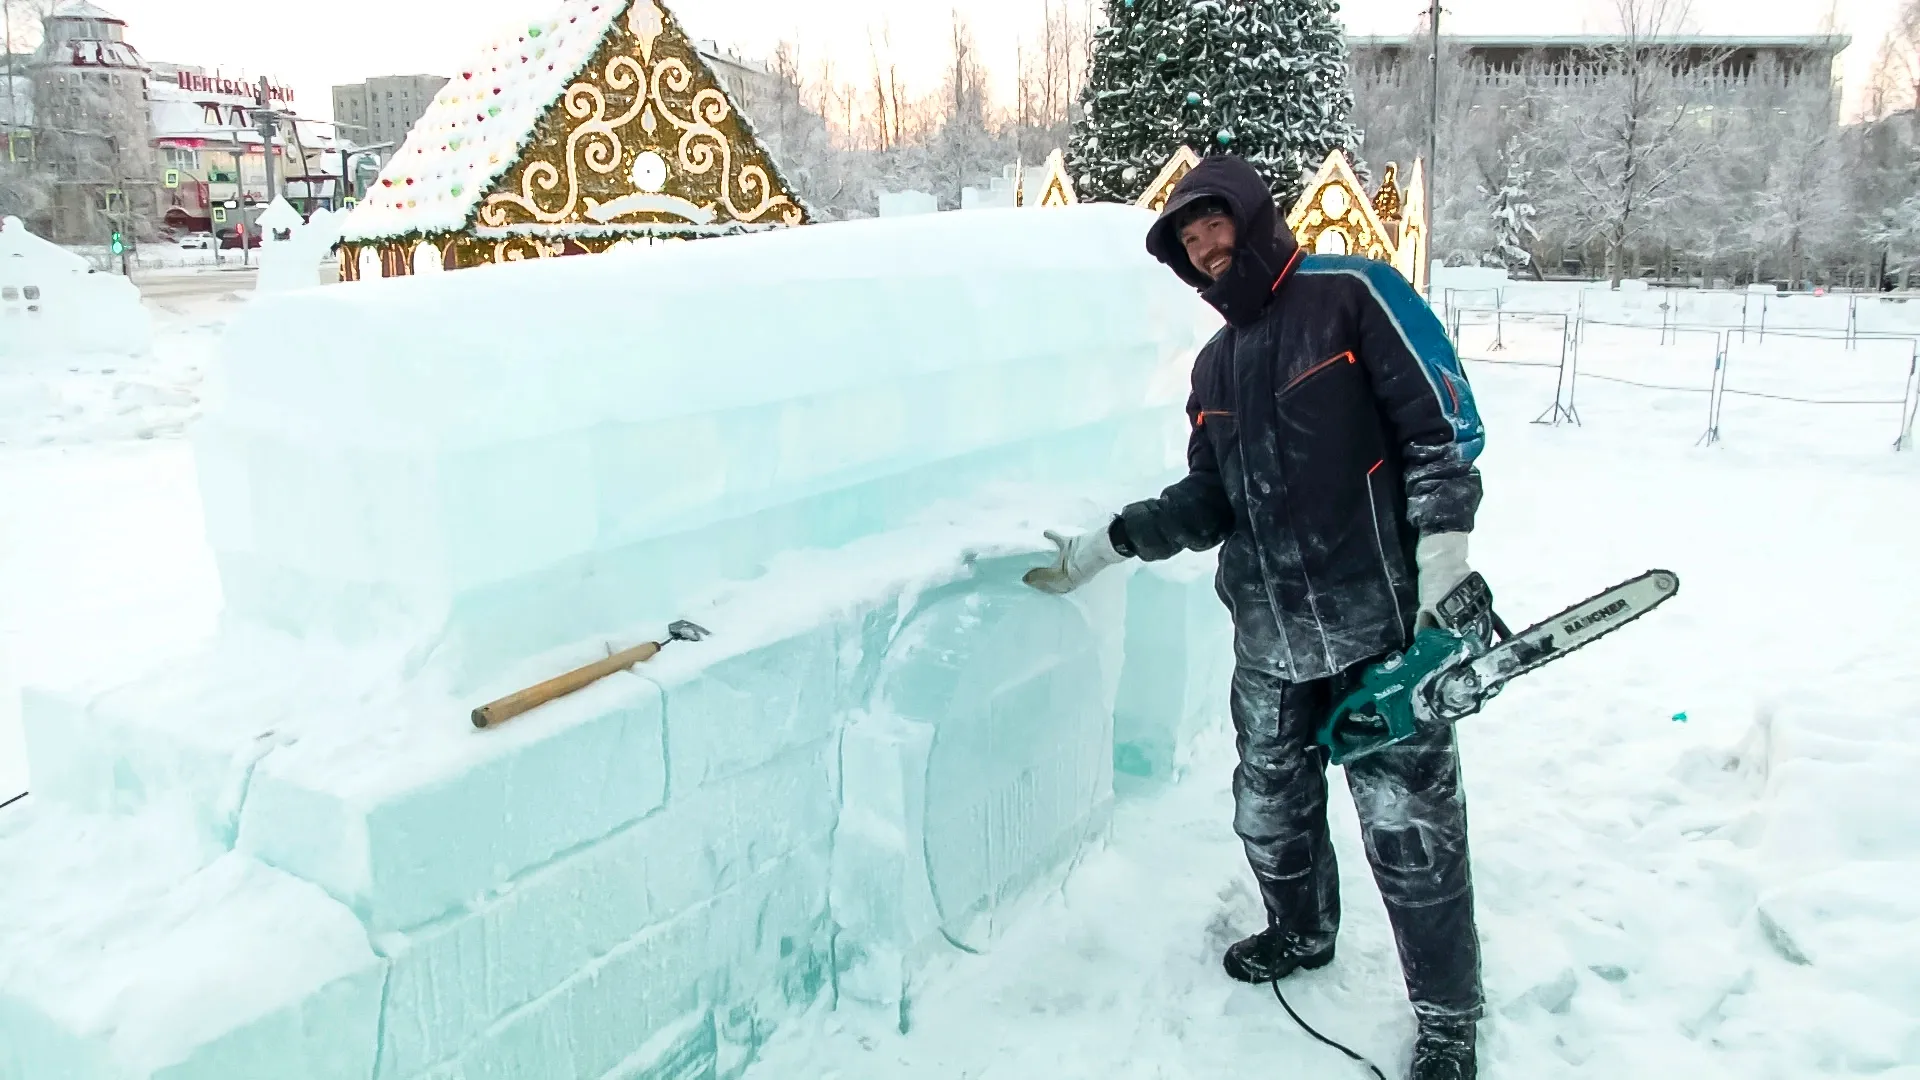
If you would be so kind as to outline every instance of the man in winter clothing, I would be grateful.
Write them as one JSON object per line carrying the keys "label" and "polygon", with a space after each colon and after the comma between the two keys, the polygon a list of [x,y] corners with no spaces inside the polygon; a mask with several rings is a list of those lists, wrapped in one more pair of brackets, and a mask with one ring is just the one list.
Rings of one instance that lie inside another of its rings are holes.
{"label": "man in winter clothing", "polygon": [[[1268,911],[1268,928],[1228,948],[1224,967],[1237,980],[1262,983],[1332,962],[1339,915],[1336,869],[1326,821],[1326,753],[1314,743],[1315,730],[1367,666],[1407,645],[1415,628],[1468,573],[1465,550],[1482,489],[1474,461],[1484,439],[1471,391],[1441,325],[1395,269],[1374,260],[1302,254],[1253,167],[1234,157],[1200,162],[1178,185],[1147,237],[1147,248],[1220,311],[1228,324],[1201,351],[1193,368],[1187,476],[1156,498],[1127,506],[1105,530],[1054,541],[1062,548],[1057,563],[1027,575],[1034,587],[1064,593],[1126,557],[1155,560],[1220,546],[1217,590],[1234,617],[1237,666],[1230,696],[1241,762],[1234,777],[1235,821]],[[1452,1080],[1474,1076],[1475,1026],[1482,1004],[1459,765],[1451,730],[1443,727],[1356,760],[1346,769],[1370,864],[1387,908],[1419,1028],[1412,1073],[1415,1080]]]}

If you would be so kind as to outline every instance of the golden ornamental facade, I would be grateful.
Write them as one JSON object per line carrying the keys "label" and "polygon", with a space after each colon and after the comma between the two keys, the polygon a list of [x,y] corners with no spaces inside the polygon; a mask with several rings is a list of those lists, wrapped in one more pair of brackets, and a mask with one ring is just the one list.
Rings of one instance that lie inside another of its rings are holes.
{"label": "golden ornamental facade", "polygon": [[[488,160],[467,161],[494,178],[465,192],[457,184],[449,190],[466,201],[464,218],[453,228],[447,219],[406,230],[407,214],[388,214],[404,231],[356,238],[351,223],[340,250],[342,279],[383,278],[546,257],[595,254],[622,246],[805,224],[811,217],[721,83],[670,13],[656,0],[634,0],[609,21],[590,57],[539,114],[523,137],[487,132]],[[494,108],[484,88],[469,91],[473,72],[445,90],[421,125],[472,101],[451,123],[409,135],[421,164],[398,154],[379,183],[441,181],[449,171],[434,162],[457,159]],[[521,38],[519,60],[537,64],[541,57]]]}

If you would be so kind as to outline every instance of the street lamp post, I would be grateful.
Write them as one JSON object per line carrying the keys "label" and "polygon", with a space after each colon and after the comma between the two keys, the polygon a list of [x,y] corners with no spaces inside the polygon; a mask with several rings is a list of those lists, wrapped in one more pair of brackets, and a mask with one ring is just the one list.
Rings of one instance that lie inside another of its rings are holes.
{"label": "street lamp post", "polygon": [[[1439,214],[1436,199],[1438,165],[1439,83],[1441,0],[1431,0],[1430,15],[1430,80],[1429,153],[1424,177],[1426,190],[1424,194],[1427,230],[1427,247],[1429,262],[1437,250],[1433,242],[1434,224]],[[1432,296],[1433,286],[1430,271],[1427,275],[1429,300]]]}

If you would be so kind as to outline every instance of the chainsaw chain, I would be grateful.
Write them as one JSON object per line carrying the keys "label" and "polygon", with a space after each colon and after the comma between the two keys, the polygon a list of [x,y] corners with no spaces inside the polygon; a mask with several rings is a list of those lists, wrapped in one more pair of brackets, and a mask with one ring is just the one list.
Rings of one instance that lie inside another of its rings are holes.
{"label": "chainsaw chain", "polygon": [[1573,654],[1637,620],[1676,595],[1679,590],[1679,575],[1663,570],[1651,570],[1640,575],[1615,584],[1567,607],[1559,613],[1515,633],[1508,639],[1469,663],[1477,667],[1479,662],[1506,648],[1513,642],[1523,640],[1532,632],[1557,621],[1607,595],[1662,575],[1672,578],[1674,584],[1672,590],[1660,595],[1653,604],[1636,612],[1633,618],[1611,624],[1597,633],[1563,649],[1557,649],[1533,663],[1501,675],[1488,692],[1489,697],[1513,679]]}

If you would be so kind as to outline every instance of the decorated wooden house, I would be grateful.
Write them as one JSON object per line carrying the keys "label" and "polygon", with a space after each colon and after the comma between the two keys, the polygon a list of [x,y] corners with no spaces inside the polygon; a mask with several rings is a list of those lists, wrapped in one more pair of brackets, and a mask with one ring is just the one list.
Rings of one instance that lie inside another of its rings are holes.
{"label": "decorated wooden house", "polygon": [[1428,242],[1422,164],[1416,160],[1408,185],[1402,190],[1397,181],[1397,166],[1388,164],[1380,189],[1370,196],[1341,151],[1332,151],[1287,217],[1287,224],[1305,250],[1317,254],[1358,255],[1391,263],[1418,291],[1426,288]]}
{"label": "decorated wooden house", "polygon": [[803,224],[812,215],[779,170],[731,94],[659,0],[564,0],[558,13],[492,45],[445,86],[344,225],[340,254],[342,280],[396,276],[535,258],[602,252],[624,244],[721,235]]}

